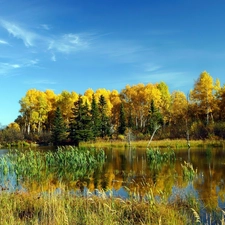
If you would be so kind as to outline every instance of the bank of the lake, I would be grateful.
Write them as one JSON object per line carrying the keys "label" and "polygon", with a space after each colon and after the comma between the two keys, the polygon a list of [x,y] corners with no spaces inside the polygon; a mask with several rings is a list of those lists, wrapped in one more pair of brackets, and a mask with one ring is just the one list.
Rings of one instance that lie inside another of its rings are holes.
{"label": "bank of the lake", "polygon": [[[162,140],[152,140],[149,146],[149,140],[130,141],[132,142],[128,143],[127,141],[115,140],[103,140],[88,142],[82,142],[81,141],[80,146],[87,147],[92,147],[103,148],[107,147],[120,148],[126,148],[131,146],[133,148],[147,148],[147,146],[154,148],[171,148],[175,149],[186,148],[188,147],[187,142],[187,140],[183,139],[166,139]],[[204,140],[191,140],[189,141],[190,145],[191,148],[195,148],[218,147],[225,149],[225,140],[213,140],[208,139]]]}

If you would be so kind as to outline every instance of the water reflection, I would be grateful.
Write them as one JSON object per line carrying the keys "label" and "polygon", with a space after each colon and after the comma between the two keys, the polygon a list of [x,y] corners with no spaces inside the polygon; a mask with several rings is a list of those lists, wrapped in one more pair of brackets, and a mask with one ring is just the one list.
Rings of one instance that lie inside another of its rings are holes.
{"label": "water reflection", "polygon": [[[52,174],[42,178],[41,181],[42,188],[41,190],[39,181],[32,181],[24,179],[21,185],[26,189],[35,191],[42,190],[44,186],[48,189],[50,185],[58,186],[63,182],[69,190],[88,190],[92,192],[99,190],[111,191],[113,195],[125,198],[134,193],[141,199],[150,191],[156,196],[163,192],[163,198],[171,198],[178,194],[183,195],[192,194],[198,197],[202,202],[206,211],[218,208],[225,208],[225,152],[221,149],[191,149],[190,158],[187,150],[176,150],[176,162],[169,164],[163,164],[158,167],[154,167],[146,160],[146,150],[140,149],[106,149],[107,160],[101,169],[96,170],[84,175],[78,171],[63,171],[64,175],[59,181],[56,174]],[[183,179],[183,171],[181,165],[184,161],[190,161],[197,170],[197,177],[191,182]],[[15,176],[11,174],[8,178],[1,177],[0,183],[11,180],[11,186],[15,185]],[[7,152],[0,150],[0,156]],[[75,172],[80,176],[72,176]]]}

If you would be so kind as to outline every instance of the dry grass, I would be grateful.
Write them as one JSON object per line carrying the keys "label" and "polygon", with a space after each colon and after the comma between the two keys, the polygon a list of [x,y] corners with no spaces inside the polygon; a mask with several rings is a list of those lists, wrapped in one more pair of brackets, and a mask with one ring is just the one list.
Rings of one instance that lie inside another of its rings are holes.
{"label": "dry grass", "polygon": [[74,196],[70,193],[61,189],[60,193],[57,193],[53,190],[41,194],[18,192],[12,193],[2,192],[0,196],[0,203],[1,207],[0,212],[0,225],[23,225],[27,224],[42,225],[62,225],[73,224],[86,225],[84,224],[93,225],[101,224],[103,225],[122,224],[126,225],[139,224],[180,224],[178,225],[187,224],[187,219],[185,215],[180,213],[178,209],[169,205],[157,203],[153,205],[146,201],[125,200],[118,198],[107,198],[102,195],[101,197],[91,196],[87,198]]}
{"label": "dry grass", "polygon": [[[167,139],[163,139],[165,140],[155,140],[151,142],[150,147],[157,148],[172,148],[174,149],[187,148],[187,141],[184,139],[177,139],[173,140]],[[111,140],[107,141],[101,140],[99,140],[95,142],[89,142],[81,143],[80,146],[91,146],[99,148],[124,148],[129,147],[127,142],[125,141]],[[191,147],[197,147],[206,148],[210,146],[211,147],[220,147],[225,148],[225,141],[223,140],[191,140],[190,143]],[[131,143],[131,147],[136,148],[144,148],[146,149],[148,144],[148,140],[143,140],[141,141],[132,141]]]}

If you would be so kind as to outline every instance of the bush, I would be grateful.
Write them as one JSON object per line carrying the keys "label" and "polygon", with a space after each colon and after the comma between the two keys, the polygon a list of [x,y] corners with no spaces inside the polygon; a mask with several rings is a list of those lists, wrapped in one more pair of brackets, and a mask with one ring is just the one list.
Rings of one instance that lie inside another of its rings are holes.
{"label": "bush", "polygon": [[214,129],[214,134],[219,137],[223,139],[225,138],[225,122],[217,122],[216,124],[215,122]]}
{"label": "bush", "polygon": [[120,134],[118,136],[118,140],[123,141],[125,140],[125,136]]}

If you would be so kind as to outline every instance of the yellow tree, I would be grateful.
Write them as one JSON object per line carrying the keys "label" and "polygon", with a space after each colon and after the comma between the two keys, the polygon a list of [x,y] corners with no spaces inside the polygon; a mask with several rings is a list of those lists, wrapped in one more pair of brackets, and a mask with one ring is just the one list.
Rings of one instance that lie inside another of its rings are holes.
{"label": "yellow tree", "polygon": [[[161,97],[162,95],[160,91],[155,84],[148,83],[144,88],[144,94],[143,98],[145,99],[144,114],[144,126],[146,129],[144,130],[148,131],[149,129],[149,127],[146,127],[146,121],[148,126],[151,118],[149,118],[152,105],[153,104],[154,104],[154,108],[158,111],[160,109],[161,103],[162,102]],[[148,123],[147,121],[148,119]]]}
{"label": "yellow tree", "polygon": [[111,118],[112,108],[113,106],[110,100],[110,93],[111,93],[110,91],[105,89],[106,88],[101,88],[103,89],[97,89],[94,95],[97,104],[99,103],[100,97],[101,95],[105,97],[104,98],[106,102],[106,117],[107,115],[110,119]]}
{"label": "yellow tree", "polygon": [[90,107],[92,100],[92,98],[94,93],[93,89],[90,89],[90,88],[86,90],[84,94],[84,98],[85,96],[84,101],[85,102],[87,102]]}
{"label": "yellow tree", "polygon": [[131,86],[127,84],[125,88],[121,90],[120,94],[120,98],[124,105],[126,113],[128,116],[128,127],[132,128],[134,124],[133,120],[134,116],[134,107],[132,99],[133,97],[133,90]]}
{"label": "yellow tree", "polygon": [[162,100],[162,95],[161,91],[157,88],[157,84],[153,84],[149,83],[145,86],[145,96],[148,109],[149,111],[149,107],[150,105],[152,100],[154,100],[154,104],[157,109],[159,109],[162,103],[161,104]]}
{"label": "yellow tree", "polygon": [[49,89],[45,91],[46,99],[47,99],[48,109],[48,113],[46,123],[46,128],[48,131],[52,129],[51,128],[54,118],[54,116],[56,108],[57,96],[54,92],[53,90],[49,90]]}
{"label": "yellow tree", "polygon": [[215,98],[215,90],[214,86],[213,79],[210,75],[210,74],[205,71],[203,72],[202,72],[197,80],[194,85],[194,89],[191,91],[190,96],[195,106],[196,114],[200,119],[206,118],[206,123],[208,126],[209,122],[209,117],[211,116],[212,122],[213,120],[213,106]]}
{"label": "yellow tree", "polygon": [[157,86],[158,90],[159,89],[161,93],[161,99],[160,110],[163,116],[165,122],[169,120],[169,110],[171,102],[171,97],[168,86],[165,82],[160,82]]}
{"label": "yellow tree", "polygon": [[14,122],[10,123],[7,127],[7,128],[13,129],[17,131],[20,131],[20,127],[18,123]]}
{"label": "yellow tree", "polygon": [[212,103],[212,106],[214,114],[214,118],[215,120],[219,120],[220,118],[221,107],[220,109],[221,94],[220,96],[221,92],[222,89],[220,85],[220,80],[218,79],[216,79],[214,86],[214,99]]}
{"label": "yellow tree", "polygon": [[142,84],[132,85],[134,86],[127,85],[121,92],[121,98],[124,103],[126,111],[128,112],[127,115],[131,115],[134,121],[135,126],[136,128],[140,128],[142,130],[145,128],[150,107],[152,99],[153,100],[157,109],[160,107],[161,103],[161,93],[157,86],[150,83],[146,85]]}
{"label": "yellow tree", "polygon": [[186,97],[184,93],[180,91],[174,91],[171,96],[170,118],[170,125],[171,131],[170,129],[171,134],[176,136],[177,137],[183,137],[187,131],[187,127],[186,127],[188,116],[188,102]]}
{"label": "yellow tree", "polygon": [[47,100],[45,94],[45,93],[35,89],[32,89],[28,90],[25,96],[19,102],[21,106],[20,113],[21,113],[24,120],[25,125],[27,133],[29,134],[31,130],[40,132],[41,128],[41,125],[45,122],[47,118],[48,108]]}
{"label": "yellow tree", "polygon": [[74,103],[78,100],[78,96],[79,96],[77,93],[72,91],[71,93],[67,91],[64,90],[58,95],[57,100],[57,107],[58,105],[62,113],[64,120],[65,123],[68,127],[70,119],[72,116],[72,108],[74,107]]}
{"label": "yellow tree", "polygon": [[37,104],[35,110],[36,114],[36,118],[37,128],[38,134],[43,128],[43,124],[46,123],[48,117],[48,113],[50,110],[50,104],[49,106],[46,96],[45,92],[39,91],[37,93],[36,99],[37,97]]}
{"label": "yellow tree", "polygon": [[220,119],[223,120],[225,119],[225,85],[220,89],[219,94],[219,100],[220,98],[218,105],[219,105],[220,113]]}
{"label": "yellow tree", "polygon": [[[136,85],[132,85],[134,86],[127,85],[121,92],[121,98],[124,103],[125,108],[128,112],[128,115],[132,117],[132,120],[134,120],[134,124],[136,128],[140,127],[141,126],[141,122],[140,121],[143,114],[143,101],[146,101],[140,96],[143,96],[143,92],[144,84],[140,84]],[[139,102],[140,99],[142,99],[143,100]],[[128,123],[129,125],[129,122]]]}
{"label": "yellow tree", "polygon": [[119,116],[121,101],[119,92],[116,90],[112,90],[109,97],[110,101],[112,105],[112,111],[111,109],[112,114],[111,116],[112,124],[115,126],[117,126],[113,128],[116,129],[119,122]]}

